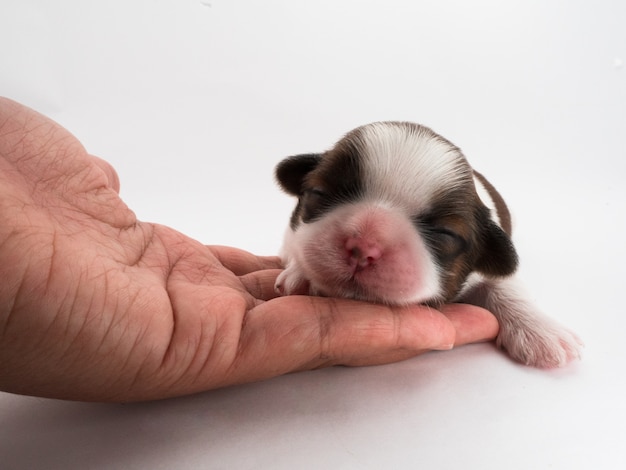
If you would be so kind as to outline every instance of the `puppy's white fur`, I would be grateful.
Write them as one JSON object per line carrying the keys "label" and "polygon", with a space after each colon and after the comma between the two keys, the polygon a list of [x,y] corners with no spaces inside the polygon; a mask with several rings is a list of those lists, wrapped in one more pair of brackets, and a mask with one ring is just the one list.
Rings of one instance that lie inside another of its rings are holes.
{"label": "puppy's white fur", "polygon": [[503,279],[489,279],[477,274],[456,301],[481,306],[492,312],[499,321],[500,328],[496,344],[507,351],[512,358],[524,364],[544,368],[561,367],[573,360],[580,358],[580,350],[583,344],[579,337],[544,314],[529,300],[520,282],[514,277]]}
{"label": "puppy's white fur", "polygon": [[367,197],[377,201],[387,201],[402,209],[408,214],[413,214],[427,211],[430,206],[432,197],[442,185],[452,186],[458,184],[468,177],[469,168],[465,167],[458,151],[447,142],[427,137],[427,128],[408,134],[398,127],[385,125],[385,123],[374,123],[363,129],[361,147],[363,151],[364,166],[367,168],[365,185]]}

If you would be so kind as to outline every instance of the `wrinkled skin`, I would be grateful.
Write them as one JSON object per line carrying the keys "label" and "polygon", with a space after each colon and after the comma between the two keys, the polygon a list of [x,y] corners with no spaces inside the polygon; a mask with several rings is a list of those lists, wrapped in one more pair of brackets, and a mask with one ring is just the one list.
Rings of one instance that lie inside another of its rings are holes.
{"label": "wrinkled skin", "polygon": [[385,363],[405,359],[428,350],[493,339],[498,333],[497,321],[489,312],[473,306],[447,304],[440,312],[426,307],[394,308],[341,299],[294,296],[275,298],[273,286],[281,267],[276,257],[259,257],[234,248],[206,246],[170,228],[139,221],[119,197],[119,179],[110,164],[88,154],[76,138],[53,121],[8,99],[0,99],[0,358],[0,389],[8,392],[58,398],[94,401],[131,401],[164,398],[273,377],[285,373],[340,364],[353,366]]}

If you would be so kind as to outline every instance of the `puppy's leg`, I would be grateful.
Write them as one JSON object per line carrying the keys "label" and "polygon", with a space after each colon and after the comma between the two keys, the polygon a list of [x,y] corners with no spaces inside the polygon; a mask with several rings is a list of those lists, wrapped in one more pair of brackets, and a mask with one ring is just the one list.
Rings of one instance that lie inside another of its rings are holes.
{"label": "puppy's leg", "polygon": [[496,316],[500,325],[500,331],[496,341],[497,345],[506,350],[513,359],[524,364],[542,368],[551,368],[563,366],[572,360],[580,357],[580,350],[583,344],[577,336],[540,312],[523,294],[521,288],[513,278],[499,279],[487,279],[480,276],[458,300],[462,302],[468,303],[486,308]]}
{"label": "puppy's leg", "polygon": [[275,283],[275,291],[281,295],[305,295],[309,294],[309,283],[300,270],[294,261],[286,263],[286,269],[281,272],[278,276]]}

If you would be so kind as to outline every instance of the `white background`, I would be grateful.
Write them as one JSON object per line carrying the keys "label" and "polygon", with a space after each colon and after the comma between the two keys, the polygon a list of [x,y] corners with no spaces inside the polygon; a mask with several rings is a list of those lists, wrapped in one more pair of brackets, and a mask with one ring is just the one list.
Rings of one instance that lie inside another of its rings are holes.
{"label": "white background", "polygon": [[513,209],[522,277],[533,297],[548,313],[577,332],[587,344],[582,361],[559,371],[539,371],[514,364],[490,344],[474,345],[381,367],[331,369],[290,375],[268,381],[159,402],[128,405],[85,404],[0,394],[0,468],[5,469],[402,469],[626,469],[626,395],[624,331],[626,176],[626,4],[622,1],[485,1],[109,0],[2,0],[0,7],[0,93],[54,118],[79,137],[89,151],[110,161],[121,175],[123,198],[141,219],[169,225],[203,242],[232,245],[261,254],[276,254],[293,203],[273,182],[273,166],[289,154],[325,150],[353,126],[389,119],[423,122],[461,147],[474,166],[494,181]]}

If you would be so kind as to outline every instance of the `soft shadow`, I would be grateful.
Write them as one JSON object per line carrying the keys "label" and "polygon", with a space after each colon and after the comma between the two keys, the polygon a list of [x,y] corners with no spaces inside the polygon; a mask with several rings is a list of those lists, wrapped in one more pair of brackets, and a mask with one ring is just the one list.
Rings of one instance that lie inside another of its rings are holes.
{"label": "soft shadow", "polygon": [[[0,394],[0,452],[3,470],[31,469],[110,468],[166,468],[174,462],[178,467],[223,468],[216,464],[220,456],[254,452],[259,440],[288,439],[297,432],[342,432],[343,427],[366,426],[404,402],[419,402],[421,393],[425,398],[438,389],[446,389],[449,378],[444,372],[449,361],[458,361],[468,354],[498,354],[488,345],[442,353],[434,353],[392,365],[358,368],[339,367],[289,375],[259,383],[227,388],[191,396],[154,402],[122,405],[77,403]],[[252,456],[249,467],[256,466]]]}

